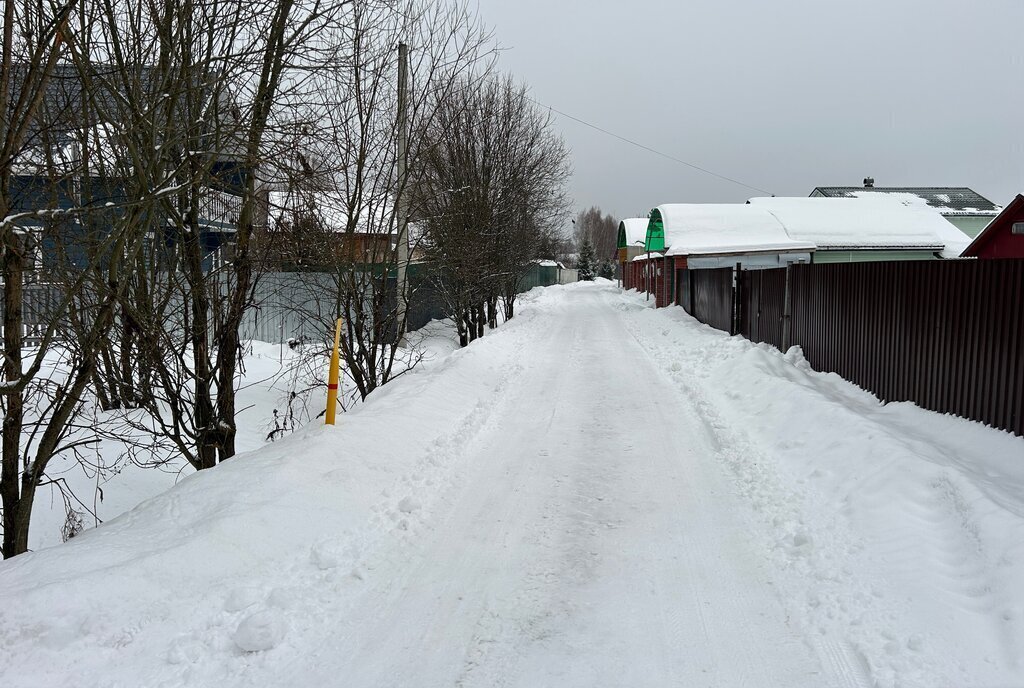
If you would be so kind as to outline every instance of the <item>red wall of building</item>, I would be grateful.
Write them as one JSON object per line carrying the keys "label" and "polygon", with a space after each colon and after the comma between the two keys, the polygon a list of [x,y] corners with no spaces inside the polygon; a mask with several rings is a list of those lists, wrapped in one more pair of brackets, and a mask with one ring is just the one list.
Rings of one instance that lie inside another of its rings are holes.
{"label": "red wall of building", "polygon": [[1011,227],[1016,223],[1024,223],[1024,196],[1018,195],[1004,210],[972,243],[965,252],[965,256],[984,258],[1024,258],[1024,234],[1014,234]]}
{"label": "red wall of building", "polygon": [[[1008,223],[1004,229],[996,234],[984,245],[980,247],[976,255],[980,258],[1024,258],[1024,234],[1011,234],[1012,223]],[[1024,212],[1023,214],[1016,222],[1024,222]]]}
{"label": "red wall of building", "polygon": [[674,261],[674,257],[666,257],[656,261],[659,270],[656,297],[656,307],[664,307],[671,304],[672,281],[674,277],[674,271],[672,267]]}

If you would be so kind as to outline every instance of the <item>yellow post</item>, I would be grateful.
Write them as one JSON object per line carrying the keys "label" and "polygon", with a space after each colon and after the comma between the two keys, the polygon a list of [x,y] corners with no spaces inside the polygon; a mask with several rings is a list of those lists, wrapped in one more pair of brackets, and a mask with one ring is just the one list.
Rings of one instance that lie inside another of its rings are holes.
{"label": "yellow post", "polygon": [[336,328],[332,353],[330,363],[328,385],[328,396],[325,421],[326,425],[334,425],[335,421],[337,401],[339,385],[339,353],[342,322],[341,317],[336,321]]}

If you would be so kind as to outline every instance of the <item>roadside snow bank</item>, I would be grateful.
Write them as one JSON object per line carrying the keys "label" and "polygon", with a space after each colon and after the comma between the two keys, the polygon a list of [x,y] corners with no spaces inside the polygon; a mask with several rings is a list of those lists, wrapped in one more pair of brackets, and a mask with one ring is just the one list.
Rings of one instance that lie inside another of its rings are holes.
{"label": "roadside snow bank", "polygon": [[341,416],[335,428],[315,424],[212,469],[187,476],[168,491],[62,545],[23,555],[0,564],[0,683],[11,686],[75,685],[95,686],[214,685],[234,676],[233,685],[262,664],[269,648],[284,648],[292,658],[302,652],[304,632],[320,621],[329,602],[386,565],[374,558],[396,539],[416,538],[420,522],[459,475],[452,469],[501,396],[503,386],[517,371],[516,355],[533,314],[526,312],[502,327],[502,337],[488,337],[407,374],[375,392],[366,403]]}
{"label": "roadside snow bank", "polygon": [[785,353],[704,326],[679,308],[649,309],[638,294],[617,295],[639,340],[704,416],[739,493],[751,504],[751,525],[761,532],[766,554],[781,574],[777,582],[795,618],[824,655],[853,665],[871,685],[960,686],[1024,685],[1024,440],[975,422],[927,411],[908,403],[881,404],[877,398],[836,375],[812,371],[797,346]]}

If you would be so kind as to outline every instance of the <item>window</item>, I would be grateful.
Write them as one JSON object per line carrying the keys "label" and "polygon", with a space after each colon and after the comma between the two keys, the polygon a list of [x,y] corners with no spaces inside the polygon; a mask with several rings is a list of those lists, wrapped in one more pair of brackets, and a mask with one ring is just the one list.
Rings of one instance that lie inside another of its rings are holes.
{"label": "window", "polygon": [[1024,235],[1024,222],[1017,222],[1012,224],[1011,231],[1012,234]]}

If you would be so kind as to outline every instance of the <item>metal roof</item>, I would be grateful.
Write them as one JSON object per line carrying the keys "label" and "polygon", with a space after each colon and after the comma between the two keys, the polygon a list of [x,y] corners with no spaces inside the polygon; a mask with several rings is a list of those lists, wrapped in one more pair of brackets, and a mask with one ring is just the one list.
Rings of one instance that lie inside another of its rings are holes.
{"label": "metal roof", "polygon": [[834,198],[855,197],[870,193],[893,195],[901,194],[915,196],[944,215],[996,215],[1001,210],[999,206],[967,187],[875,187],[853,186],[831,186],[829,187],[816,187],[811,195],[817,195]]}

